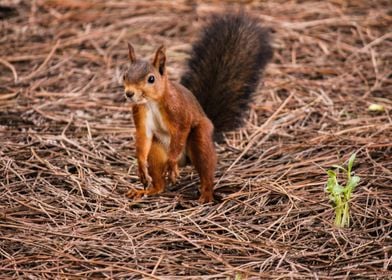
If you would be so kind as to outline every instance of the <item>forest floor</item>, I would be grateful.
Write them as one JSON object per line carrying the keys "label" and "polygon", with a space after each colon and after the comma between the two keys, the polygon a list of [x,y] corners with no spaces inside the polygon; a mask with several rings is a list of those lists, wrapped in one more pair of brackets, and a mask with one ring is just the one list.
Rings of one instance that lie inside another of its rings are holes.
{"label": "forest floor", "polygon": [[[9,0],[0,2],[0,61],[0,279],[41,279],[108,278],[123,279],[255,279],[264,278],[295,279],[312,278],[317,279],[390,278],[392,261],[392,32],[392,9],[389,1],[299,1],[227,1],[173,1]],[[184,70],[191,46],[209,15],[230,6],[247,10],[273,33],[274,58],[267,68],[244,128],[227,134],[222,143],[217,144],[218,160],[214,202],[206,205],[197,204],[199,177],[191,167],[182,168],[179,182],[160,195],[133,202],[125,196],[128,190],[141,187],[136,174],[134,129],[130,105],[123,101],[120,79],[122,66],[127,62],[127,41],[132,42],[138,55],[149,56],[161,43],[167,47],[168,69],[173,80],[178,80]],[[342,230],[333,225],[334,211],[325,192],[327,177],[326,170],[335,164],[344,164],[354,152],[357,156],[353,171],[361,180],[351,199],[351,226]],[[383,105],[384,111],[369,111],[370,104]]]}

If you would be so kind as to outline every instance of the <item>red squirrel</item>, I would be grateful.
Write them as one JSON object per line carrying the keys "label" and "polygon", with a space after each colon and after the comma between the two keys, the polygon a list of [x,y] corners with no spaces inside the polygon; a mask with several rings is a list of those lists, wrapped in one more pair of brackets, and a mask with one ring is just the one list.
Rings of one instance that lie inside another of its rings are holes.
{"label": "red squirrel", "polygon": [[193,45],[187,71],[183,75],[180,83],[170,81],[167,74],[165,48],[162,46],[158,48],[152,61],[137,58],[133,46],[128,43],[129,57],[128,67],[123,76],[123,82],[126,99],[133,103],[133,117],[136,128],[136,148],[139,177],[144,186],[143,190],[129,190],[128,197],[135,199],[145,195],[159,194],[165,190],[166,177],[174,184],[179,173],[177,168],[190,159],[200,177],[200,203],[207,203],[213,201],[214,174],[217,163],[217,159],[214,143],[214,135],[237,128],[241,125],[252,101],[252,95],[258,85],[263,70],[272,56],[268,31],[259,26],[256,20],[244,13],[226,13],[213,16],[203,30],[201,36]]}

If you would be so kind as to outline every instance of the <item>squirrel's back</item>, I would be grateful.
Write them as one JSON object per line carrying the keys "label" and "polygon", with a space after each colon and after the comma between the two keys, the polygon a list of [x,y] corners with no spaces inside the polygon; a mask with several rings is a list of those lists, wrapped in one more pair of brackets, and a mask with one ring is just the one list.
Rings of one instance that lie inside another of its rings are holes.
{"label": "squirrel's back", "polygon": [[201,37],[194,43],[191,56],[188,62],[188,68],[180,82],[193,93],[207,115],[213,123],[216,132],[223,132],[232,130],[240,126],[249,108],[253,93],[257,87],[263,70],[268,62],[272,57],[273,52],[269,42],[269,34],[267,30],[259,26],[257,21],[244,13],[228,13],[213,16],[202,32]]}

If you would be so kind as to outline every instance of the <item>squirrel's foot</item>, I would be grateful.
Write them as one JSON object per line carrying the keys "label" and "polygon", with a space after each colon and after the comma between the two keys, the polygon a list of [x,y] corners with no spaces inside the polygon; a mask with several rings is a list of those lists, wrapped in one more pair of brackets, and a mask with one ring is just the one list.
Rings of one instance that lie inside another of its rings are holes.
{"label": "squirrel's foot", "polygon": [[128,190],[127,197],[128,197],[132,200],[137,200],[141,198],[142,196],[146,194],[145,190],[139,190],[133,189],[129,191]]}
{"label": "squirrel's foot", "polygon": [[202,193],[199,199],[198,200],[199,203],[204,204],[209,203],[213,201],[213,197],[212,193]]}
{"label": "squirrel's foot", "polygon": [[156,188],[155,188],[151,186],[151,187],[142,190],[134,189],[130,190],[127,194],[127,198],[128,197],[133,200],[137,200],[144,196],[145,195],[153,195],[157,194],[162,193],[164,189]]}

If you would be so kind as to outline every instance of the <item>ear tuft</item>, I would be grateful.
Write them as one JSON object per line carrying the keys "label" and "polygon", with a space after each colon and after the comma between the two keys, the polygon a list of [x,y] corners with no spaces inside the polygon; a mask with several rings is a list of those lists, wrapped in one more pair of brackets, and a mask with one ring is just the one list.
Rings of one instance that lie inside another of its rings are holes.
{"label": "ear tuft", "polygon": [[134,49],[132,45],[128,42],[128,49],[129,51],[128,56],[131,63],[134,63],[136,61],[136,57]]}
{"label": "ear tuft", "polygon": [[162,45],[157,49],[153,63],[154,66],[158,71],[162,76],[165,72],[165,67],[166,59],[165,50],[166,52],[164,45]]}

